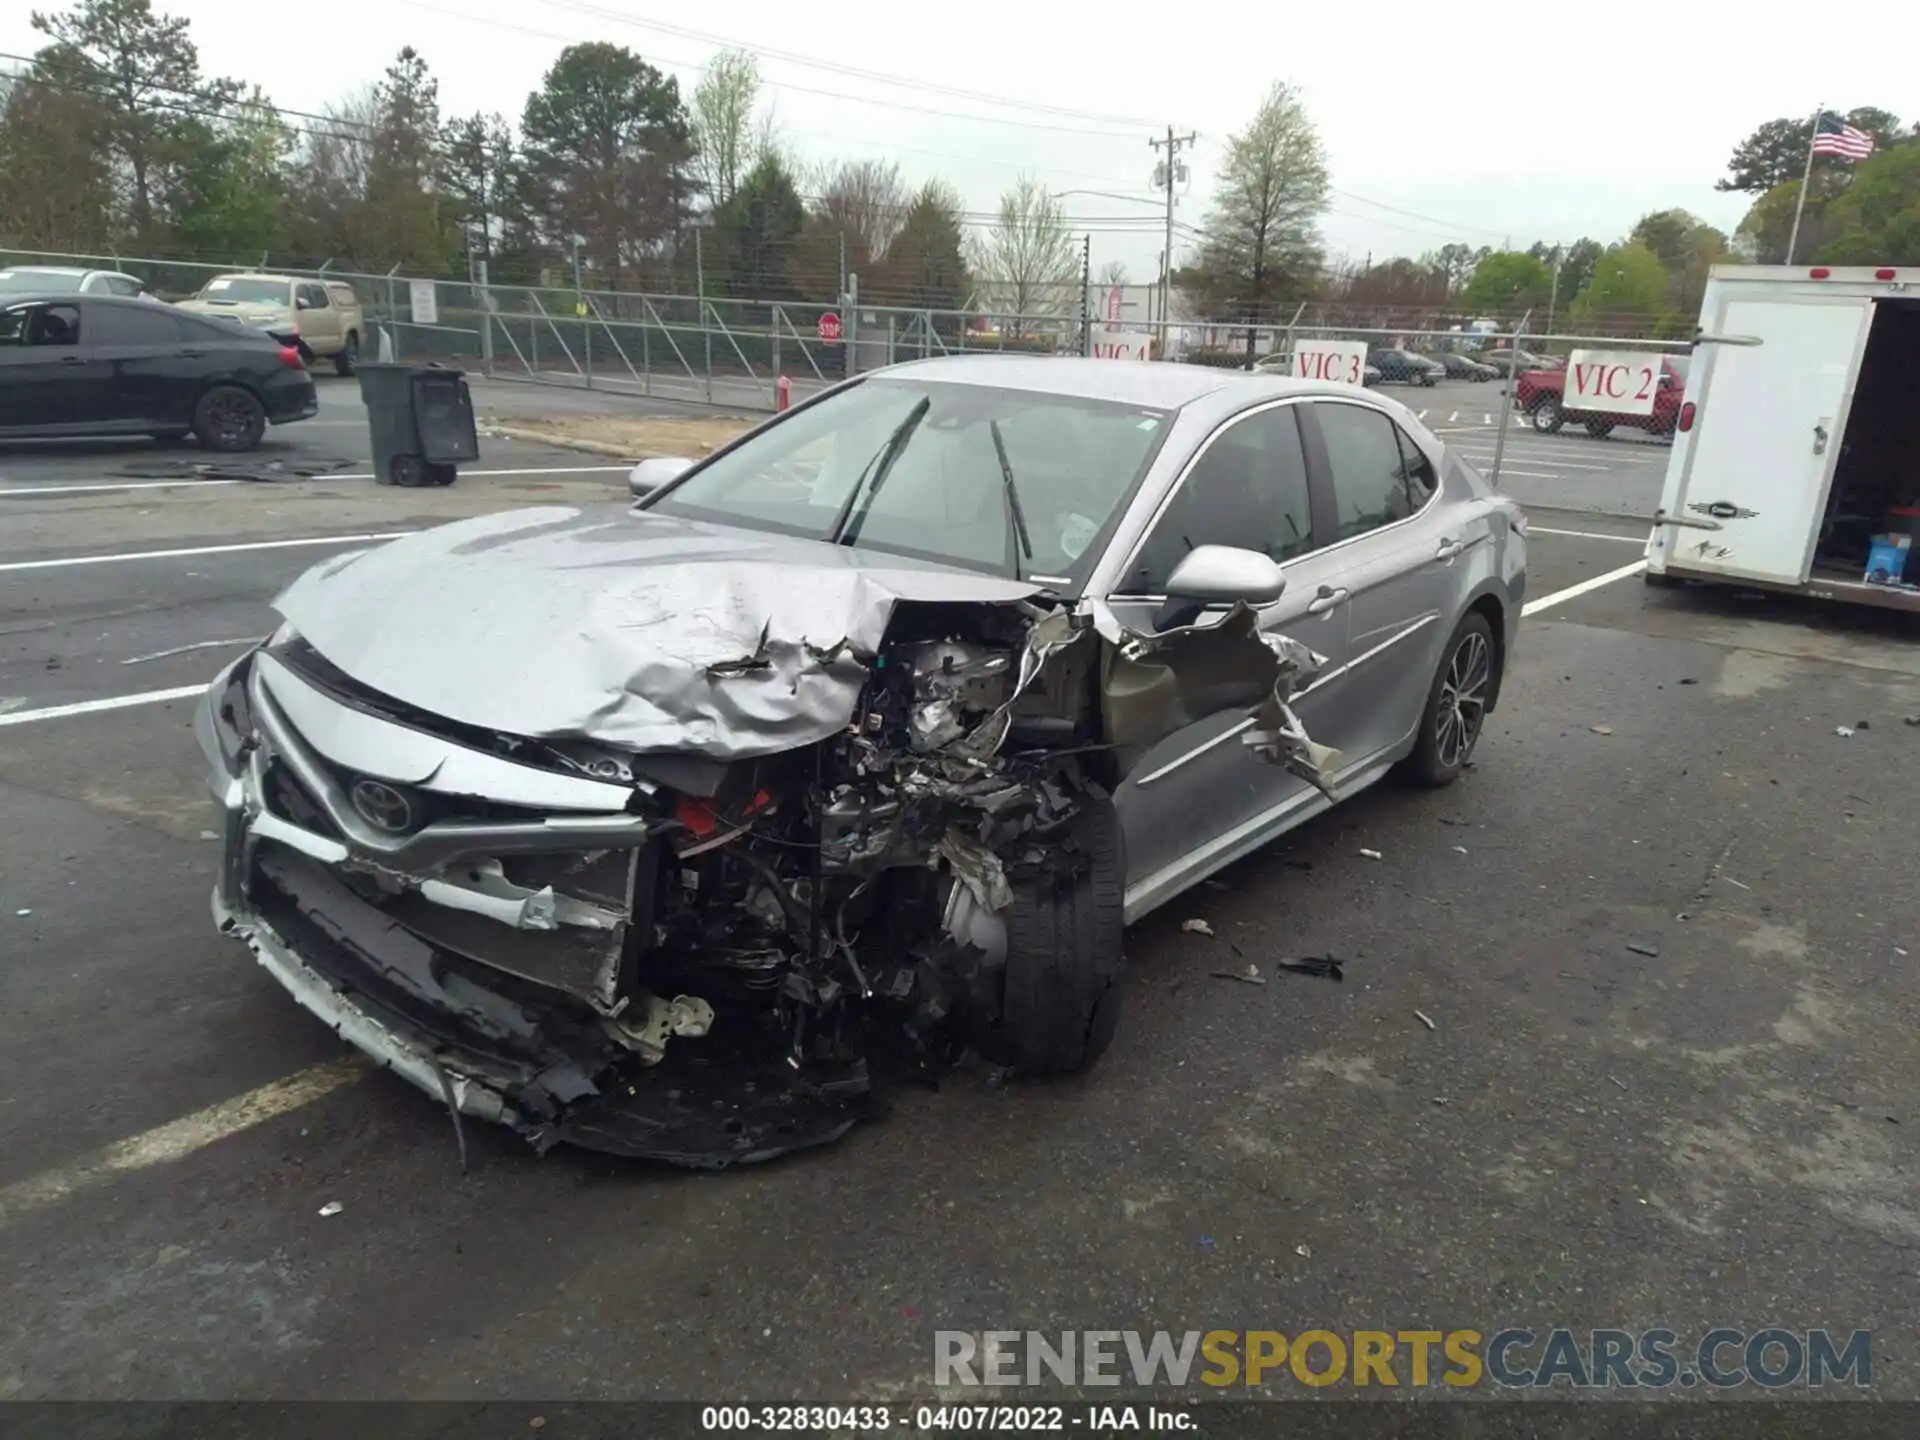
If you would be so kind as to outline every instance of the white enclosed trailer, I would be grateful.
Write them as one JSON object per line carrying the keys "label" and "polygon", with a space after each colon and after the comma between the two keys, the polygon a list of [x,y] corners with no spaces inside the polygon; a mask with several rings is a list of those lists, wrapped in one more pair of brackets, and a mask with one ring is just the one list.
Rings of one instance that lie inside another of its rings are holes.
{"label": "white enclosed trailer", "polygon": [[[1797,267],[1715,266],[1705,289],[1699,336],[1647,555],[1648,583],[1716,582],[1920,611],[1920,267]],[[1913,538],[1903,568],[1889,569],[1903,533]]]}

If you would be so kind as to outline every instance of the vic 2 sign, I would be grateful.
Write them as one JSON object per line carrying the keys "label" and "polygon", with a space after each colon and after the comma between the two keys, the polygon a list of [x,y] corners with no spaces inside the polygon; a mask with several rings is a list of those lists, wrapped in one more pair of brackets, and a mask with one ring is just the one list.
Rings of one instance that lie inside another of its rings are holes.
{"label": "vic 2 sign", "polygon": [[1302,339],[1296,343],[1293,360],[1293,374],[1297,378],[1340,382],[1358,386],[1363,384],[1368,346],[1364,341]]}
{"label": "vic 2 sign", "polygon": [[1658,353],[1575,350],[1569,358],[1563,395],[1566,410],[1603,412],[1613,414],[1652,415],[1663,369],[1662,358]]}

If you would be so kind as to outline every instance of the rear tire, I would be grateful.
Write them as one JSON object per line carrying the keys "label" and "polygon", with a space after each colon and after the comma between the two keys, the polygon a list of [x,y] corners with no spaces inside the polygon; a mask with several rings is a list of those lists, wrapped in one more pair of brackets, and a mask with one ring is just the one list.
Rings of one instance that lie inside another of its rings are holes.
{"label": "rear tire", "polygon": [[1500,683],[1500,658],[1490,623],[1476,610],[1465,616],[1449,641],[1433,681],[1414,748],[1406,764],[1407,773],[1419,783],[1436,788],[1451,784],[1466,766],[1483,731],[1485,717]]}
{"label": "rear tire", "polygon": [[264,408],[252,393],[237,386],[221,385],[208,389],[195,407],[193,432],[206,450],[222,453],[237,453],[257,448],[268,420]]}
{"label": "rear tire", "polygon": [[1684,583],[1680,578],[1663,573],[1656,573],[1649,570],[1643,572],[1643,580],[1648,587],[1662,589],[1677,589],[1682,587]]}
{"label": "rear tire", "polygon": [[1536,402],[1530,412],[1532,426],[1537,431],[1543,433],[1557,433],[1563,428],[1565,420],[1559,403],[1549,398]]}
{"label": "rear tire", "polygon": [[426,465],[420,457],[411,455],[399,455],[392,458],[389,464],[387,482],[392,485],[407,488],[420,488],[432,483]]}
{"label": "rear tire", "polygon": [[1600,421],[1590,421],[1585,423],[1585,429],[1592,438],[1604,440],[1610,436],[1614,427],[1611,423]]}
{"label": "rear tire", "polygon": [[972,1039],[984,1055],[1031,1077],[1079,1073],[1091,1067],[1112,1042],[1122,1001],[1124,845],[1119,818],[1109,798],[1089,799],[1039,873],[1013,882],[1014,903],[1007,913],[1007,956],[999,1022]]}
{"label": "rear tire", "polygon": [[357,364],[359,345],[357,333],[349,332],[345,339],[342,350],[334,357],[335,372],[340,376],[347,377],[354,375]]}

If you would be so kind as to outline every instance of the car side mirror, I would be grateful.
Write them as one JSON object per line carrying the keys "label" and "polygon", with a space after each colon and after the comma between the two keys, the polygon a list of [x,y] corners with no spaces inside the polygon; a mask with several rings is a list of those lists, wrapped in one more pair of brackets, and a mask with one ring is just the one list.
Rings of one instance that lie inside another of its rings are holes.
{"label": "car side mirror", "polygon": [[684,457],[654,457],[642,461],[633,467],[629,476],[629,489],[635,499],[643,499],[670,483],[694,465],[694,460]]}
{"label": "car side mirror", "polygon": [[296,297],[295,302],[295,309],[303,311],[311,309],[311,304],[305,297]]}
{"label": "car side mirror", "polygon": [[1224,545],[1204,545],[1195,548],[1182,559],[1166,583],[1167,599],[1156,619],[1156,629],[1163,630],[1191,623],[1207,605],[1243,602],[1257,607],[1276,601],[1285,589],[1285,577],[1279,564],[1261,552]]}

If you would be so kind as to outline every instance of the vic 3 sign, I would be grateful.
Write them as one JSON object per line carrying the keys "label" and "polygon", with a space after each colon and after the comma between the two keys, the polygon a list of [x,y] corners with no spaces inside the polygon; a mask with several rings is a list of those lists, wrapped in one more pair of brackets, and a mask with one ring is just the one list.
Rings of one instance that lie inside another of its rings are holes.
{"label": "vic 3 sign", "polygon": [[1658,353],[1575,350],[1569,358],[1564,389],[1565,409],[1581,411],[1596,411],[1614,414],[1652,415],[1663,369],[1662,358]]}
{"label": "vic 3 sign", "polygon": [[1293,360],[1293,373],[1296,378],[1331,381],[1357,385],[1363,384],[1368,346],[1362,341],[1315,340],[1301,340],[1296,343]]}

